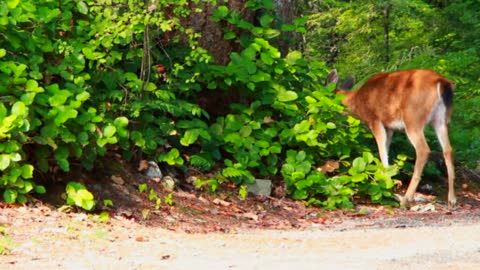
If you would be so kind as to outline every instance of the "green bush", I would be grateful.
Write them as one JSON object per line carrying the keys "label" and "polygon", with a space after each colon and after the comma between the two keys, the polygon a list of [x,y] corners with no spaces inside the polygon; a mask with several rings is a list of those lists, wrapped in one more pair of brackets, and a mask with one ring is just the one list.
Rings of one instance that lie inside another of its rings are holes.
{"label": "green bush", "polygon": [[[283,56],[275,45],[281,43],[282,33],[293,31],[305,34],[305,17],[288,24],[281,22],[273,12],[273,1],[247,1],[246,8],[263,11],[257,26],[243,19],[241,14],[219,5],[210,20],[226,25],[224,38],[239,43],[241,50],[230,53],[230,61],[225,65],[214,64],[213,58],[198,45],[198,34],[182,25],[181,19],[201,10],[201,2],[193,12],[186,2],[157,1],[155,6],[145,6],[144,1],[70,1],[15,1],[0,2],[0,32],[7,38],[0,40],[0,129],[0,168],[2,175],[0,186],[7,202],[26,202],[26,193],[46,191],[34,178],[34,172],[45,173],[57,166],[64,171],[69,171],[73,160],[79,161],[85,169],[92,169],[96,158],[118,148],[128,160],[138,153],[186,170],[190,166],[206,171],[214,171],[213,177],[204,181],[214,190],[221,181],[230,181],[242,187],[239,191],[245,196],[244,185],[255,181],[256,177],[283,178],[288,192],[293,197],[330,208],[351,206],[354,195],[369,196],[374,202],[387,202],[392,195],[394,167],[384,170],[358,140],[365,132],[358,120],[345,116],[339,97],[334,96],[332,87],[322,85],[328,69],[323,62],[307,61],[300,51],[291,51]],[[196,103],[201,90],[241,93],[242,98],[230,106],[230,111],[214,118]],[[68,202],[92,210],[94,201],[82,186],[69,184]],[[341,168],[330,172],[321,172],[317,169],[329,160],[340,160]]]}

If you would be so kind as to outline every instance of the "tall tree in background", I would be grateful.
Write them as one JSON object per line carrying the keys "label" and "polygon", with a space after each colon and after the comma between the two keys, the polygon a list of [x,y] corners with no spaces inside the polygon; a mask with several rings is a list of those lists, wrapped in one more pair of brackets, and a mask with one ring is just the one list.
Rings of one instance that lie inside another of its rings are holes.
{"label": "tall tree in background", "polygon": [[435,23],[436,14],[434,9],[423,1],[399,1],[369,0],[367,1],[326,1],[320,5],[317,12],[310,14],[309,24],[310,28],[307,38],[307,54],[311,57],[323,59],[328,63],[349,72],[354,71],[361,77],[383,70],[391,70],[397,68],[420,51],[428,49],[432,35],[437,31]]}
{"label": "tall tree in background", "polygon": [[[226,64],[229,60],[229,56],[231,52],[239,51],[239,44],[230,39],[224,39],[226,25],[211,21],[210,18],[219,5],[223,5],[227,6],[229,10],[238,12],[244,20],[255,25],[259,24],[259,19],[264,11],[262,10],[252,10],[244,7],[251,2],[270,2],[274,4],[276,18],[279,23],[290,23],[295,19],[296,5],[296,0],[276,0],[272,1],[254,0],[232,0],[228,1],[217,1],[216,5],[210,4],[206,5],[202,13],[193,13],[185,22],[185,26],[191,27],[200,34],[200,44],[203,48],[207,49],[212,56],[214,56],[216,62],[220,64]],[[281,40],[279,46],[283,54],[287,53],[290,45],[296,43],[287,41],[284,36],[283,42]],[[239,34],[241,34],[241,29],[228,29]],[[196,9],[196,4],[191,3],[191,10]],[[286,39],[292,39],[296,37],[291,35],[287,35]]]}

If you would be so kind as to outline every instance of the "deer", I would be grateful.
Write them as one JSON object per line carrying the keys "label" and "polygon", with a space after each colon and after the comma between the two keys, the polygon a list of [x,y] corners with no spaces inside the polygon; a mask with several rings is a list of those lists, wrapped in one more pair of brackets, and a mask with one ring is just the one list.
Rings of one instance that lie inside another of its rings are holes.
{"label": "deer", "polygon": [[448,133],[448,126],[452,111],[454,84],[435,71],[427,69],[413,69],[391,72],[381,72],[368,79],[358,90],[350,91],[355,83],[354,76],[349,76],[339,88],[339,77],[336,70],[332,70],[327,78],[327,83],[336,83],[335,93],[343,95],[342,103],[354,117],[365,123],[373,134],[377,145],[381,163],[385,167],[389,166],[388,153],[394,131],[404,130],[414,148],[416,156],[413,174],[404,197],[399,196],[401,207],[409,207],[421,179],[422,174],[429,157],[430,149],[424,134],[425,127],[429,124],[433,127],[442,149],[447,170],[448,182],[448,208],[456,206],[456,198],[454,188],[454,181],[455,177],[453,155]]}

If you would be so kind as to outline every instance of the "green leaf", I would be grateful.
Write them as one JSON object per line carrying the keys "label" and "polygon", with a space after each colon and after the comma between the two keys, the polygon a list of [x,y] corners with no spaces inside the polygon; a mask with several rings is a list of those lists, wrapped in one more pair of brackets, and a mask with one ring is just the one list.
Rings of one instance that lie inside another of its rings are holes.
{"label": "green leaf", "polygon": [[90,211],[94,209],[96,203],[95,202],[93,194],[86,189],[86,187],[81,184],[77,182],[68,182],[66,188],[67,197],[66,199],[68,204],[73,205],[75,205],[84,209],[88,211]]}
{"label": "green leaf", "polygon": [[299,51],[290,51],[286,57],[286,61],[289,65],[293,65],[297,63],[298,60],[302,58],[302,53]]}
{"label": "green leaf", "polygon": [[32,165],[28,164],[21,166],[22,172],[22,178],[27,179],[29,179],[33,177],[33,175],[34,167]]}
{"label": "green leaf", "polygon": [[148,189],[148,185],[144,183],[138,185],[138,189],[140,193],[146,192]]}
{"label": "green leaf", "polygon": [[63,159],[67,159],[69,155],[69,150],[67,146],[59,146],[57,150],[56,150],[54,154],[54,158],[58,160]]}
{"label": "green leaf", "polygon": [[245,199],[247,197],[248,193],[247,186],[245,185],[241,185],[239,191],[239,195],[241,199]]}
{"label": "green leaf", "polygon": [[46,190],[44,186],[40,185],[35,185],[35,187],[34,188],[36,193],[41,194],[45,194],[46,192]]}
{"label": "green leaf", "polygon": [[12,107],[12,114],[18,116],[22,116],[26,114],[26,107],[24,103],[20,101],[16,101]]}
{"label": "green leaf", "polygon": [[7,5],[9,9],[14,9],[20,2],[20,0],[7,0]]}
{"label": "green leaf", "polygon": [[335,123],[331,122],[328,122],[326,125],[327,128],[330,129],[336,129],[336,127]]}
{"label": "green leaf", "polygon": [[129,123],[128,118],[124,117],[118,117],[114,120],[114,124],[117,128],[120,127],[126,127],[128,124]]}
{"label": "green leaf", "polygon": [[[266,29],[265,31],[264,29],[264,34],[265,38],[270,39],[277,37],[282,33],[278,30],[274,29]],[[288,60],[287,61],[288,63]]]}
{"label": "green leaf", "polygon": [[263,8],[266,8],[264,9],[270,10],[274,8],[275,7],[274,4],[273,0],[264,0],[260,1],[262,2]]}
{"label": "green leaf", "polygon": [[59,126],[64,123],[69,119],[72,119],[77,117],[78,113],[78,111],[74,109],[70,108],[67,108],[62,106],[62,107],[59,108],[59,112],[55,118],[54,123],[55,121],[55,125]]}
{"label": "green leaf", "polygon": [[184,161],[180,155],[180,153],[178,149],[177,148],[173,148],[167,153],[163,153],[158,156],[157,160],[160,161],[167,162],[167,164],[172,165],[183,165]]}
{"label": "green leaf", "polygon": [[9,167],[10,163],[11,160],[10,155],[2,154],[0,156],[0,170],[2,170],[2,171]]}
{"label": "green leaf", "polygon": [[85,3],[84,1],[80,1],[78,2],[77,3],[77,8],[80,13],[85,15],[88,14],[88,7]]}
{"label": "green leaf", "polygon": [[266,64],[268,65],[272,65],[274,63],[274,59],[270,56],[270,54],[264,52],[263,51],[260,55],[261,60]]}
{"label": "green leaf", "polygon": [[16,199],[18,203],[23,204],[27,203],[28,202],[28,198],[23,194],[18,194],[18,195],[17,199]]}
{"label": "green leaf", "polygon": [[260,17],[259,21],[262,27],[267,27],[273,22],[274,18],[274,16],[272,14],[266,13]]}
{"label": "green leaf", "polygon": [[78,94],[77,95],[75,98],[77,100],[82,102],[88,100],[90,96],[90,93],[89,93],[85,91],[83,92],[82,92]]}
{"label": "green leaf", "polygon": [[23,188],[20,190],[18,191],[22,194],[26,194],[33,190],[34,188],[34,186],[32,182],[30,181],[24,181],[23,184]]}
{"label": "green leaf", "polygon": [[52,107],[56,107],[65,104],[65,103],[70,96],[72,96],[72,94],[70,91],[66,90],[56,90],[54,94],[48,99],[49,103]]}
{"label": "green leaf", "polygon": [[295,124],[295,125],[292,130],[296,134],[300,134],[308,132],[310,129],[310,122],[308,120],[304,120],[299,123]]}
{"label": "green leaf", "polygon": [[363,158],[367,164],[369,164],[373,162],[374,158],[373,154],[369,152],[364,152],[363,154]]}
{"label": "green leaf", "polygon": [[351,181],[355,183],[361,182],[365,180],[367,177],[367,175],[363,173],[359,173],[361,174],[356,174],[352,176]]}
{"label": "green leaf", "polygon": [[304,189],[310,187],[313,183],[313,181],[311,179],[307,178],[308,179],[304,179],[297,182],[295,184],[298,189]]}
{"label": "green leaf", "polygon": [[299,151],[296,156],[296,160],[297,162],[301,162],[305,160],[306,156],[306,155],[305,151]]}
{"label": "green leaf", "polygon": [[360,158],[356,158],[353,162],[352,164],[352,168],[358,173],[364,172],[367,164],[364,159]]}
{"label": "green leaf", "polygon": [[187,130],[184,135],[180,141],[180,143],[184,146],[188,146],[196,142],[200,133],[200,130],[198,129],[189,129],[191,130]]}
{"label": "green leaf", "polygon": [[6,189],[3,194],[3,199],[4,197],[5,202],[10,203],[15,203],[18,195],[17,191],[10,189]]}
{"label": "green leaf", "polygon": [[32,104],[36,95],[36,93],[28,92],[26,93],[24,93],[20,98],[21,101],[26,105],[27,105],[27,106]]}
{"label": "green leaf", "polygon": [[245,137],[249,137],[252,132],[252,128],[249,126],[243,126],[239,131],[240,136]]}
{"label": "green leaf", "polygon": [[58,166],[65,172],[68,172],[69,170],[69,161],[66,159],[58,159],[57,162]]}
{"label": "green leaf", "polygon": [[224,39],[228,40],[233,39],[236,37],[236,33],[231,31],[229,31],[224,34]]}
{"label": "green leaf", "polygon": [[109,138],[113,136],[116,132],[116,127],[112,125],[108,125],[104,127],[103,132],[104,137]]}
{"label": "green leaf", "polygon": [[277,97],[278,101],[283,102],[287,102],[296,100],[298,97],[297,93],[293,91],[281,91],[278,95]]}
{"label": "green leaf", "polygon": [[221,5],[213,12],[213,16],[218,19],[222,19],[226,17],[228,15],[229,11],[228,7],[223,5]]}
{"label": "green leaf", "polygon": [[6,54],[6,50],[2,48],[0,50],[0,58],[4,57]]}

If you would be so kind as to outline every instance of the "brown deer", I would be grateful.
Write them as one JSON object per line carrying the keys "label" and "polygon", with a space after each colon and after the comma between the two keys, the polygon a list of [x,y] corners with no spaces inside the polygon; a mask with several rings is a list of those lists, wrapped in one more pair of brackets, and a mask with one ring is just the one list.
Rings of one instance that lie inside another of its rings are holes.
{"label": "brown deer", "polygon": [[[354,84],[354,78],[350,76],[343,84],[341,88],[336,88],[336,93],[346,95],[342,102],[354,115],[368,125],[374,136],[378,147],[380,159],[384,166],[388,167],[388,151],[394,130],[405,130],[409,140],[415,148],[416,158],[413,175],[405,195],[400,200],[401,206],[408,206],[411,201],[420,181],[422,173],[430,152],[424,133],[425,126],[430,123],[433,127],[443,150],[448,176],[448,206],[453,207],[456,203],[454,188],[454,165],[451,146],[448,134],[448,124],[452,110],[454,84],[433,70],[417,69],[385,73],[380,73],[372,77],[356,91],[349,91]],[[338,83],[338,72],[334,70],[328,75],[327,83]]]}

